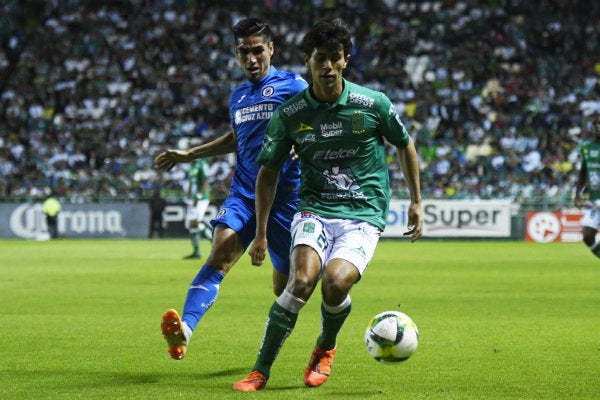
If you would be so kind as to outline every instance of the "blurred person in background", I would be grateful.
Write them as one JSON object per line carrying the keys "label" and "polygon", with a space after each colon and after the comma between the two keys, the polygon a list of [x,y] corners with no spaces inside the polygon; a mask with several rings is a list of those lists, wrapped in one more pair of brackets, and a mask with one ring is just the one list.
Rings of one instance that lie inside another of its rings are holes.
{"label": "blurred person in background", "polygon": [[212,229],[208,224],[204,222],[204,217],[210,202],[208,198],[204,198],[201,193],[197,193],[196,195],[187,201],[186,212],[184,224],[189,233],[189,236],[192,247],[192,253],[189,255],[184,257],[184,259],[199,259],[202,257],[200,247],[200,241],[203,237],[209,240],[212,240]]}
{"label": "blurred person in background", "polygon": [[189,232],[189,235],[192,246],[192,253],[184,258],[187,259],[197,259],[201,258],[200,243],[202,236],[212,241],[212,230],[203,220],[205,214],[209,204],[210,198],[209,173],[208,162],[204,159],[197,159],[192,162],[188,171],[188,203],[186,210],[185,225]]}
{"label": "blurred person in background", "polygon": [[[596,257],[600,258],[600,240],[597,239],[597,232],[600,227],[600,113],[592,120],[592,127],[593,137],[582,144],[579,151],[581,164],[576,185],[574,197],[574,204],[585,211],[581,221],[583,237],[583,241],[586,245]],[[585,191],[588,195],[588,201],[584,203],[582,198]]]}
{"label": "blurred person in background", "polygon": [[[232,153],[236,153],[236,164],[229,194],[217,216],[211,222],[213,229],[213,239],[211,252],[203,266],[189,286],[181,318],[175,309],[169,309],[162,315],[161,330],[167,342],[169,355],[176,360],[183,359],[194,329],[217,298],[221,282],[254,239],[256,229],[255,184],[259,166],[256,159],[261,147],[268,122],[278,106],[305,88],[308,84],[300,75],[277,70],[271,63],[274,47],[271,30],[265,21],[258,18],[248,18],[239,21],[233,28],[235,47],[234,52],[246,78],[244,82],[232,91],[229,102],[231,123],[231,131],[212,141],[188,150],[168,150],[155,157],[155,169],[169,171],[175,164],[202,158]],[[280,176],[275,203],[269,218],[270,236],[269,250],[273,267],[273,291],[279,296],[287,281],[289,271],[290,225],[298,203],[299,165],[291,157],[286,163]]]}
{"label": "blurred person in background", "polygon": [[62,207],[60,202],[53,193],[43,202],[42,207],[43,212],[46,217],[47,228],[51,238],[55,239],[59,237],[58,226],[58,216],[60,212]]}
{"label": "blurred person in background", "polygon": [[152,239],[156,233],[160,239],[164,237],[164,225],[163,214],[167,204],[166,200],[162,197],[160,192],[160,188],[155,188],[153,191],[153,197],[149,200],[150,216],[150,224],[148,237]]}

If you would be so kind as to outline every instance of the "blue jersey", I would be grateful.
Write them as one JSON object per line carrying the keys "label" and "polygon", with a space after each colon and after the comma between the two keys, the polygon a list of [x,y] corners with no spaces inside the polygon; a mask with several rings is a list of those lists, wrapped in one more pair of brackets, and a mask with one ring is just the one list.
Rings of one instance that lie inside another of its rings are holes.
{"label": "blue jersey", "polygon": [[[255,83],[247,81],[232,91],[230,98],[230,109],[232,125],[237,135],[237,153],[235,171],[230,189],[231,193],[250,199],[254,202],[255,194],[255,183],[260,165],[255,161],[262,147],[265,132],[270,119],[277,107],[308,86],[307,82],[299,75],[277,70],[271,65],[269,74],[259,81]],[[285,164],[280,173],[275,203],[286,202],[297,198],[300,171],[298,162],[290,159]]]}

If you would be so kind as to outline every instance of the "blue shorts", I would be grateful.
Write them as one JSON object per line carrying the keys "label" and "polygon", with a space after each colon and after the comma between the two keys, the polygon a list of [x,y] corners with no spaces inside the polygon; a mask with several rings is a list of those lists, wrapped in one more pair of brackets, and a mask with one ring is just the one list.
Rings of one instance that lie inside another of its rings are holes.
{"label": "blue shorts", "polygon": [[[267,228],[268,251],[274,268],[281,273],[289,275],[291,239],[291,224],[297,208],[297,201],[290,201],[286,203],[275,203],[271,210]],[[210,221],[212,226],[224,225],[235,231],[246,249],[254,239],[256,231],[256,218],[255,205],[254,201],[243,198],[230,194],[225,201],[221,209],[215,218]]]}

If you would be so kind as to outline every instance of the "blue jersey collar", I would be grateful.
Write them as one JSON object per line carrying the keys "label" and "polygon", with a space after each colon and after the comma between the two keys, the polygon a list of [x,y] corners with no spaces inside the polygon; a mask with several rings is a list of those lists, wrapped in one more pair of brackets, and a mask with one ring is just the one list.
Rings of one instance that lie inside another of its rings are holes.
{"label": "blue jersey collar", "polygon": [[268,73],[262,79],[255,83],[247,79],[247,84],[251,86],[259,86],[263,85],[266,81],[270,79],[270,77],[274,75],[277,71],[277,69],[272,65],[271,65]]}

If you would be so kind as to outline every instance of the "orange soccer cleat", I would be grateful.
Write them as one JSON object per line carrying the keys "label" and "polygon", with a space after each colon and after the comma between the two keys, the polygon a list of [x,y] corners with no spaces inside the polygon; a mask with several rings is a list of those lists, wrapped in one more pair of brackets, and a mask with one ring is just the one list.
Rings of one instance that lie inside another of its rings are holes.
{"label": "orange soccer cleat", "polygon": [[324,350],[317,346],[315,346],[310,360],[304,375],[304,381],[307,386],[316,387],[321,385],[326,382],[330,375],[334,356],[336,352],[337,346],[329,350]]}
{"label": "orange soccer cleat", "polygon": [[181,360],[185,355],[187,344],[187,340],[184,333],[181,320],[176,310],[170,309],[163,314],[161,322],[161,331],[168,344],[168,351],[171,357],[176,360]]}
{"label": "orange soccer cleat", "polygon": [[233,390],[246,392],[257,391],[262,389],[266,386],[267,378],[261,373],[257,371],[252,371],[246,378],[240,381],[236,382],[233,386]]}

